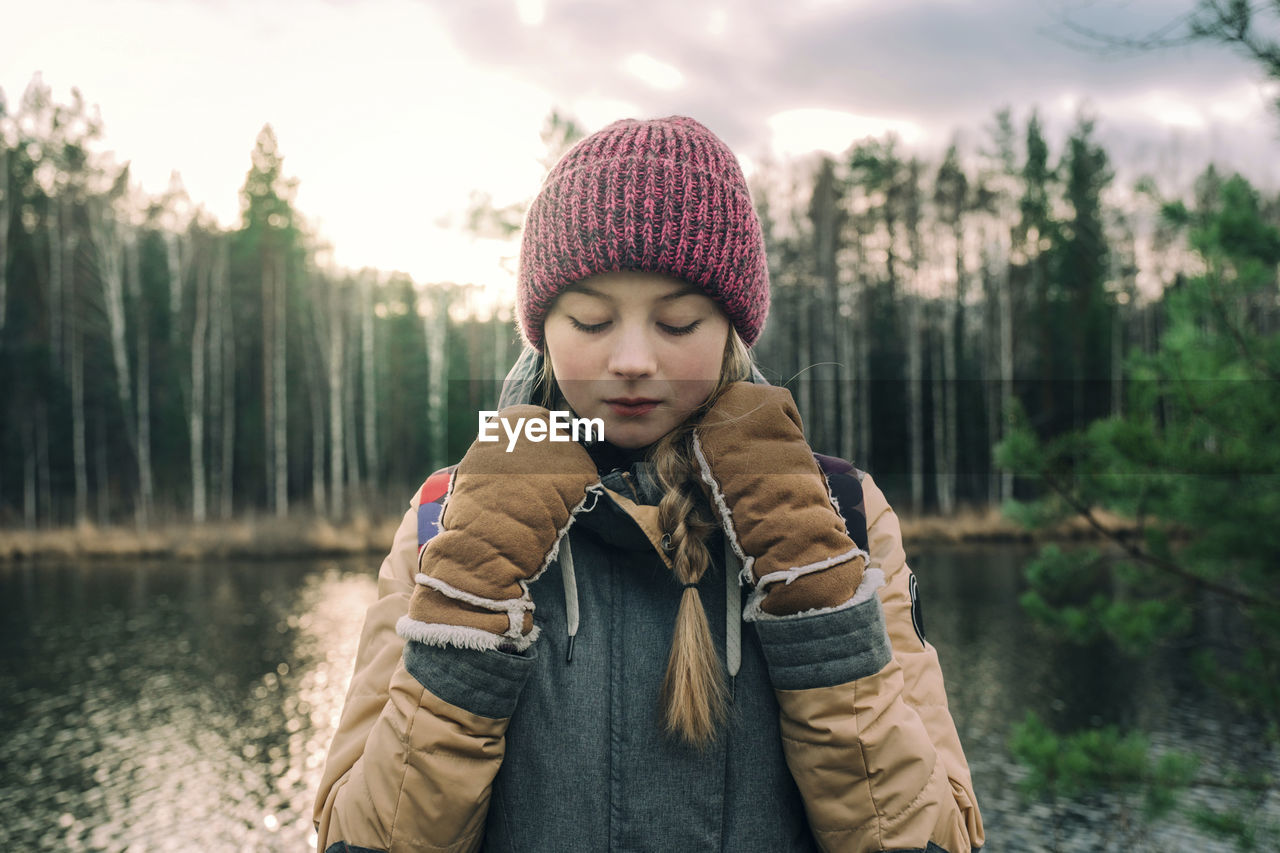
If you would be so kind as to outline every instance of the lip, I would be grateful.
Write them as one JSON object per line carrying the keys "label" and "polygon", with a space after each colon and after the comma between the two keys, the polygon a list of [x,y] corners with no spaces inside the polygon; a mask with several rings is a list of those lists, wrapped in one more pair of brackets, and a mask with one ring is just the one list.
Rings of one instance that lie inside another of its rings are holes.
{"label": "lip", "polygon": [[627,417],[635,417],[644,415],[656,409],[661,401],[647,398],[617,398],[604,401],[616,415]]}
{"label": "lip", "polygon": [[606,399],[605,402],[611,404],[619,404],[629,406],[635,406],[652,403],[655,404],[661,401],[655,398],[624,398],[614,398]]}

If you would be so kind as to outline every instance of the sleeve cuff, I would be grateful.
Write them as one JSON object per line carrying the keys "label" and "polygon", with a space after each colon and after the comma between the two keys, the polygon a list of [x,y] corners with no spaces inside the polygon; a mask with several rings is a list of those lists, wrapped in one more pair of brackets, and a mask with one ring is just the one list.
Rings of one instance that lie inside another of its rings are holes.
{"label": "sleeve cuff", "polygon": [[879,672],[893,657],[878,594],[873,596],[851,607],[797,618],[757,621],[753,623],[761,641],[774,689],[797,690],[828,687],[851,682]]}
{"label": "sleeve cuff", "polygon": [[536,650],[532,648],[522,653],[435,646],[412,640],[405,643],[404,660],[407,671],[421,684],[442,700],[479,716],[495,719],[508,718],[514,713],[519,696],[537,658]]}

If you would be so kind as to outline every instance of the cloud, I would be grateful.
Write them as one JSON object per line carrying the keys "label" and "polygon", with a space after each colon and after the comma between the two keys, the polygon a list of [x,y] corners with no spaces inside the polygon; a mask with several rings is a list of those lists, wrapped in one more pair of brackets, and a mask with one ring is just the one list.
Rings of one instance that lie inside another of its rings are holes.
{"label": "cloud", "polygon": [[[1026,111],[1038,104],[1051,114],[1070,95],[1079,104],[1126,103],[1146,118],[1150,131],[1163,133],[1169,124],[1258,120],[1260,111],[1209,111],[1210,105],[1253,84],[1253,68],[1223,48],[1203,45],[1106,56],[1098,43],[1086,51],[1068,43],[1081,40],[1070,23],[1122,36],[1153,32],[1176,15],[1165,1],[1028,3],[1023,0],[907,0],[897,3],[775,2],[743,0],[698,13],[681,0],[658,0],[642,5],[548,0],[542,24],[535,30],[519,25],[507,3],[446,4],[443,14],[457,47],[480,63],[499,65],[565,99],[608,96],[635,105],[649,115],[685,111],[701,119],[735,147],[757,147],[769,134],[768,117],[790,110],[823,110],[909,122],[937,140],[959,127],[974,127],[1005,103]],[[679,73],[681,84],[658,88],[631,72],[625,58],[638,54]]]}

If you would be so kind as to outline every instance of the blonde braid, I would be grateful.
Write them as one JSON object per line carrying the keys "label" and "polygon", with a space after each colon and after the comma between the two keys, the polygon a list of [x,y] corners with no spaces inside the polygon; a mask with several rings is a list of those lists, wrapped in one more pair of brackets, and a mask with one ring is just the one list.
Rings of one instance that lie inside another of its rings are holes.
{"label": "blonde braid", "polygon": [[705,540],[717,528],[700,498],[694,475],[698,472],[688,450],[693,425],[687,423],[662,438],[654,448],[655,474],[667,490],[658,505],[658,524],[667,534],[672,548],[675,578],[685,587],[680,602],[665,675],[661,690],[668,732],[698,747],[706,747],[713,739],[726,711],[727,692],[723,673],[710,631],[707,616],[697,589],[689,584],[696,584],[711,565],[711,556]]}
{"label": "blonde braid", "polygon": [[668,732],[701,749],[714,740],[727,711],[727,688],[698,590],[694,586],[713,563],[706,541],[718,526],[711,514],[692,447],[693,430],[729,385],[750,375],[751,357],[735,331],[731,329],[727,340],[719,381],[706,401],[682,424],[654,444],[650,456],[664,494],[658,505],[658,523],[671,542],[675,577],[684,586],[661,693]]}

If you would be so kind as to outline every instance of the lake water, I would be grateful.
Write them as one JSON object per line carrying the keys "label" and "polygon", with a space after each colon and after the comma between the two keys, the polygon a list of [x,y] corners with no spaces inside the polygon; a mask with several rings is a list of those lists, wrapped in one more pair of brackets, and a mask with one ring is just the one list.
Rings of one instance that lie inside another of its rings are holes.
{"label": "lake water", "polygon": [[[312,800],[327,747],[340,713],[364,611],[374,598],[377,557],[333,561],[184,564],[0,565],[0,846],[7,850],[303,851],[313,846]],[[1231,850],[1230,846],[1199,836],[1176,817],[1146,829],[1132,820],[1138,805],[1100,796],[1051,806],[1022,801],[1016,788],[1021,772],[1008,755],[1008,732],[1031,708],[1053,722],[1134,723],[1152,731],[1155,746],[1199,754],[1206,774],[1225,769],[1260,769],[1253,755],[1259,732],[1224,708],[1207,705],[1177,650],[1137,665],[1059,645],[1040,637],[1017,604],[1025,548],[992,547],[919,552],[912,563],[920,579],[928,637],[939,648],[953,713],[970,761],[992,851]],[[1192,799],[1212,806],[1222,792],[1195,789]],[[1280,801],[1275,793],[1256,805],[1280,818]],[[1273,755],[1264,767],[1278,772]]]}

